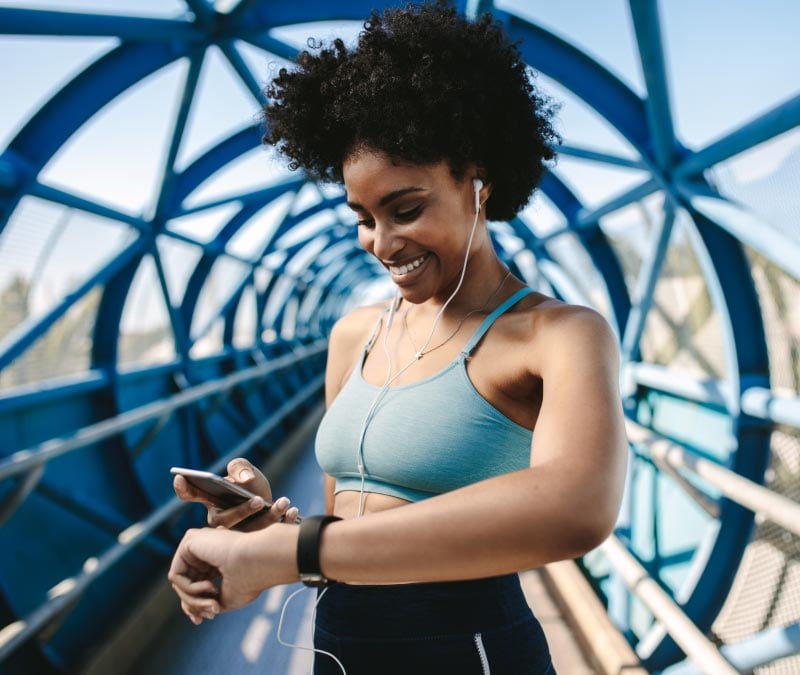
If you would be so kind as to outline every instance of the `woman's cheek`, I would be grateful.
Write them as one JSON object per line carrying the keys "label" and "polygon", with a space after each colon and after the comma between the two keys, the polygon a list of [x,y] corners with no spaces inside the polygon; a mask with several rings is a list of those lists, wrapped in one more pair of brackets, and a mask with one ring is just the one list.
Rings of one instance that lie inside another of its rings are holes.
{"label": "woman's cheek", "polygon": [[370,232],[367,228],[362,226],[358,226],[357,234],[357,238],[360,246],[366,251],[373,254],[373,238]]}

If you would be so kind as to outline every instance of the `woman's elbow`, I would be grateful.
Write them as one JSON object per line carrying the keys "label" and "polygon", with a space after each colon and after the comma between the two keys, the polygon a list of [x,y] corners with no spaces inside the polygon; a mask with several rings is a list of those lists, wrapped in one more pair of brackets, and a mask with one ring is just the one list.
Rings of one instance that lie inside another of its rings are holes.
{"label": "woman's elbow", "polygon": [[609,504],[606,509],[595,505],[591,508],[575,508],[563,524],[561,542],[563,546],[563,551],[561,559],[572,559],[580,557],[599,547],[615,530],[618,514],[618,504]]}

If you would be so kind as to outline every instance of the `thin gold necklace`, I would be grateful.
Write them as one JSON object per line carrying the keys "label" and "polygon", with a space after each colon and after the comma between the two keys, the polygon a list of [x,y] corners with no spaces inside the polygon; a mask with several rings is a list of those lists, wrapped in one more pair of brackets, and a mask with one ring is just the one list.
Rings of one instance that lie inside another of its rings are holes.
{"label": "thin gold necklace", "polygon": [[468,317],[486,309],[501,290],[505,283],[511,275],[511,271],[508,272],[499,285],[492,293],[482,306],[471,311],[463,316],[454,331],[444,340],[438,344],[422,352],[417,348],[411,335],[407,320],[408,310],[403,313],[403,324],[405,332],[415,352],[419,358],[437,349],[445,344],[455,336],[459,331]]}

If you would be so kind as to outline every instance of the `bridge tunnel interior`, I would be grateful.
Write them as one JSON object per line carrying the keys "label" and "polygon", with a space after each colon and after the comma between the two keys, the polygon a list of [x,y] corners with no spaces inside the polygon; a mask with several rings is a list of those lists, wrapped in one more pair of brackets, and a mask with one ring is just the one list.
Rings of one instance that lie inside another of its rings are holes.
{"label": "bridge tunnel interior", "polygon": [[[327,335],[336,319],[355,306],[389,297],[392,287],[382,267],[359,247],[342,186],[309,181],[262,145],[264,84],[281,66],[289,67],[309,37],[354,39],[374,3],[351,0],[336,3],[182,0],[144,2],[74,1],[53,8],[45,3],[5,3],[0,9],[0,54],[9,72],[0,78],[8,103],[0,135],[0,671],[71,670],[125,617],[126,607],[114,598],[161,573],[181,532],[198,520],[174,501],[167,470],[174,464],[218,468],[238,453],[266,460],[321,402]],[[493,241],[503,262],[531,287],[566,302],[594,307],[617,332],[623,361],[621,384],[631,443],[626,497],[615,536],[712,642],[752,655],[748,639],[797,628],[800,617],[800,532],[791,515],[800,496],[800,103],[797,53],[781,26],[800,19],[793,4],[770,0],[746,16],[741,9],[708,25],[670,3],[607,1],[570,22],[565,12],[524,2],[458,1],[458,8],[472,17],[489,10],[503,23],[544,88],[562,106],[559,157],[526,209],[513,221],[489,223]],[[650,672],[679,671],[687,658],[662,620],[627,586],[616,559],[601,547],[578,562],[614,621]],[[759,40],[749,57],[767,81],[752,84],[729,44],[741,36],[743,22]],[[795,646],[764,650],[758,673],[790,673],[799,663]],[[700,60],[695,38],[726,58]],[[737,489],[741,477],[756,495]]]}

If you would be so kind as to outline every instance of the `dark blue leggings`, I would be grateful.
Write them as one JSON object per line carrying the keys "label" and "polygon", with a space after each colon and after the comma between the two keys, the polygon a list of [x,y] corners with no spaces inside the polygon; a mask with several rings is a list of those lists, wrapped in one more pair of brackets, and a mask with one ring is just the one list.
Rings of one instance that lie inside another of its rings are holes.
{"label": "dark blue leggings", "polygon": [[[349,675],[430,675],[456,673],[463,675],[556,675],[542,627],[529,608],[521,589],[517,574],[498,577],[468,581],[368,586],[340,584],[330,586],[317,607],[314,646],[334,654],[341,660]],[[315,654],[314,675],[341,675],[341,670],[334,660],[323,654]]]}

